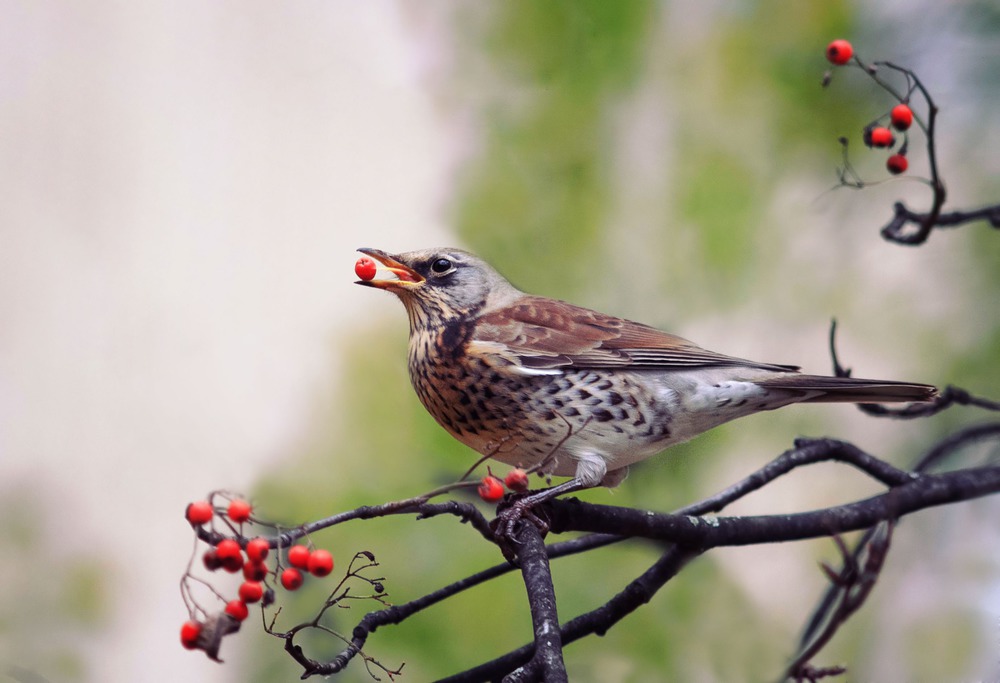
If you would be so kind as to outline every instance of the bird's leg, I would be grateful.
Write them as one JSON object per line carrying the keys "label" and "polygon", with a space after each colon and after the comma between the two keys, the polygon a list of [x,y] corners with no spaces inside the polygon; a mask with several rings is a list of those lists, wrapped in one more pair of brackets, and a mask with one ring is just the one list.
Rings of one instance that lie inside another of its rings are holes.
{"label": "bird's leg", "polygon": [[[572,451],[572,456],[576,463],[575,478],[558,485],[513,499],[509,506],[499,511],[496,518],[491,523],[496,538],[506,558],[513,563],[513,532],[516,522],[523,518],[536,525],[544,536],[548,530],[548,523],[532,511],[535,507],[564,494],[594,487],[600,484],[607,474],[607,461],[602,454],[588,450]],[[533,471],[546,472],[555,462],[558,453],[564,450],[565,445],[570,438],[590,423],[590,417],[577,429],[564,417],[560,415],[567,427],[567,432],[542,461],[533,467]]]}
{"label": "bird's leg", "polygon": [[536,507],[561,495],[585,489],[591,487],[575,478],[561,484],[512,499],[508,506],[500,510],[495,518],[490,524],[497,542],[506,559],[512,564],[516,564],[515,540],[513,534],[516,523],[522,519],[528,520],[538,528],[543,536],[548,532],[549,527],[547,521],[535,513]]}

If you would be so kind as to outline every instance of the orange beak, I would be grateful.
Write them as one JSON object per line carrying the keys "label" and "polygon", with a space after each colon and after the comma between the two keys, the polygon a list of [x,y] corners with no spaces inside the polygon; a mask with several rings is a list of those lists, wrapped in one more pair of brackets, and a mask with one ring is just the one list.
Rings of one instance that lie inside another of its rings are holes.
{"label": "orange beak", "polygon": [[[371,257],[382,267],[376,274],[376,278],[369,280],[358,280],[357,284],[383,289],[402,289],[412,287],[420,284],[426,279],[408,266],[383,251],[371,248],[359,248],[358,251]],[[390,274],[395,277],[380,277],[386,274]]]}

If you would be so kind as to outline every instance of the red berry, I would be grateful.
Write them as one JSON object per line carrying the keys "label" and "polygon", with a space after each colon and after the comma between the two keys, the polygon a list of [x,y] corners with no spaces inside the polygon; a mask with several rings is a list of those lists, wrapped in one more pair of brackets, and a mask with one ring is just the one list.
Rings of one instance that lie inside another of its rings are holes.
{"label": "red berry", "polygon": [[871,146],[878,147],[890,147],[894,144],[895,139],[892,133],[888,128],[882,127],[876,127],[871,130],[869,136]]}
{"label": "red berry", "polygon": [[297,590],[302,585],[304,580],[301,572],[295,568],[287,568],[282,573],[280,579],[282,586],[289,591]]}
{"label": "red berry", "polygon": [[183,646],[187,649],[195,649],[203,626],[198,621],[189,620],[182,625],[180,632],[180,639]]}
{"label": "red berry", "polygon": [[489,475],[482,478],[481,483],[477,490],[482,500],[490,503],[499,501],[503,497],[504,489],[502,482],[495,476]]}
{"label": "red berry", "polygon": [[355,265],[355,274],[362,280],[369,281],[374,278],[377,270],[377,266],[374,260],[365,256],[358,259]]}
{"label": "red berry", "polygon": [[288,549],[288,562],[294,567],[301,569],[307,569],[309,561],[310,553],[309,548],[303,545],[295,545]]}
{"label": "red berry", "polygon": [[510,490],[520,492],[527,491],[529,484],[528,475],[522,468],[515,468],[508,472],[505,478],[504,483]]}
{"label": "red berry", "polygon": [[826,49],[826,56],[829,61],[836,65],[843,65],[847,63],[853,55],[853,47],[849,41],[842,39],[838,39],[831,42]]}
{"label": "red berry", "polygon": [[892,126],[899,131],[905,131],[911,126],[913,119],[913,113],[909,106],[905,104],[899,104],[892,109],[890,115]]}
{"label": "red berry", "polygon": [[219,558],[215,550],[216,549],[209,549],[203,555],[203,563],[206,569],[210,571],[214,571],[222,567],[222,562]]}
{"label": "red berry", "polygon": [[254,538],[247,543],[245,550],[248,558],[254,562],[262,562],[268,556],[270,547],[268,541],[263,538]]}
{"label": "red berry", "polygon": [[191,503],[187,506],[185,514],[188,521],[193,525],[201,525],[210,521],[214,515],[214,510],[211,504],[206,501],[197,501]]}
{"label": "red berry", "polygon": [[895,154],[888,158],[886,165],[890,173],[897,175],[905,172],[908,168],[908,160],[903,154]]}
{"label": "red berry", "polygon": [[334,559],[329,551],[322,549],[317,549],[310,554],[308,562],[308,571],[315,576],[322,577],[329,575],[332,571],[334,566]]}
{"label": "red berry", "polygon": [[237,621],[242,621],[246,619],[249,614],[249,610],[246,604],[240,600],[233,600],[226,604],[225,612]]}
{"label": "red berry", "polygon": [[252,581],[261,581],[268,575],[269,570],[266,564],[262,562],[248,561],[243,564],[243,574],[246,579]]}
{"label": "red berry", "polygon": [[226,570],[232,573],[239,572],[243,565],[242,553],[239,545],[235,540],[229,539],[224,539],[217,544],[215,552],[218,559]]}
{"label": "red berry", "polygon": [[234,499],[229,504],[227,512],[228,517],[235,523],[242,523],[248,520],[252,512],[252,506],[246,501],[239,499]]}
{"label": "red berry", "polygon": [[262,584],[257,581],[245,581],[239,588],[238,593],[240,600],[247,604],[256,603],[262,599],[264,592]]}

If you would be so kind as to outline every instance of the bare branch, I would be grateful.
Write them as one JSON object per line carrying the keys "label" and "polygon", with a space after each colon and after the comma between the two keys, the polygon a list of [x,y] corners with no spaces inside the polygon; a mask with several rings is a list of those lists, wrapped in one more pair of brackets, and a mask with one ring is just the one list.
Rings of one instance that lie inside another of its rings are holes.
{"label": "bare branch", "polygon": [[[522,521],[516,528],[513,540],[521,546],[517,554],[520,562],[532,617],[534,636],[534,652],[531,662],[539,668],[543,679],[547,683],[568,683],[568,678],[562,654],[563,647],[557,613],[556,600],[548,559],[541,533],[537,527],[528,521]],[[524,668],[514,671],[504,678],[505,683],[525,683],[533,678]]]}
{"label": "bare branch", "polygon": [[940,474],[921,475],[883,494],[850,504],[803,513],[705,519],[701,517],[661,513],[585,503],[575,500],[553,501],[548,512],[552,532],[581,531],[608,533],[613,531],[630,536],[677,543],[705,550],[709,548],[800,540],[865,529],[877,523],[927,508],[985,496],[1000,491],[1000,467],[981,467]]}

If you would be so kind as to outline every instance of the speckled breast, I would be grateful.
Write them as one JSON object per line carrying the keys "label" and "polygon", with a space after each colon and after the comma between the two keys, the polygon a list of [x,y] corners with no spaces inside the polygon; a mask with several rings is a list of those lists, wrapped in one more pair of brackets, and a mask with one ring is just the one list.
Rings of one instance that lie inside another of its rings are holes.
{"label": "speckled breast", "polygon": [[510,464],[527,467],[551,457],[551,465],[544,468],[556,474],[572,474],[574,467],[571,456],[575,452],[588,451],[600,454],[613,463],[624,459],[634,461],[670,438],[668,408],[659,401],[636,373],[578,369],[558,375],[523,376],[506,367],[492,365],[486,360],[445,352],[429,338],[411,340],[409,364],[411,382],[424,407],[454,437],[475,450]]}

